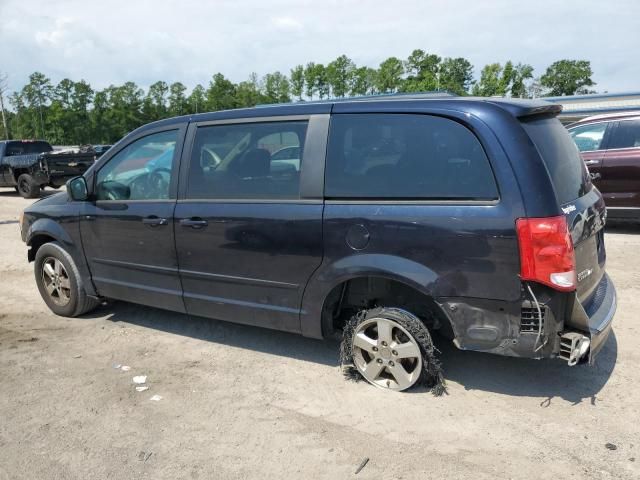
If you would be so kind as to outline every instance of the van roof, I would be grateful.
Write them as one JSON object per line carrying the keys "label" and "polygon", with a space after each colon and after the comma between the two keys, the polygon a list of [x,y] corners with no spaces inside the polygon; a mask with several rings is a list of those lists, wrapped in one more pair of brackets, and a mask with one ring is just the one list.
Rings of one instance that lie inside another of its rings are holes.
{"label": "van roof", "polygon": [[332,112],[337,105],[340,111],[357,104],[359,111],[368,110],[363,104],[369,106],[371,111],[381,108],[385,111],[395,104],[411,110],[435,108],[442,109],[465,110],[474,110],[483,105],[488,104],[499,107],[518,118],[541,114],[556,115],[562,111],[561,105],[539,100],[530,100],[493,97],[473,97],[453,96],[434,93],[421,93],[376,95],[339,99],[264,105],[260,105],[253,107],[202,113],[161,120],[140,128],[154,128],[160,126],[183,122],[200,122],[257,117],[306,115],[315,114],[327,114]]}

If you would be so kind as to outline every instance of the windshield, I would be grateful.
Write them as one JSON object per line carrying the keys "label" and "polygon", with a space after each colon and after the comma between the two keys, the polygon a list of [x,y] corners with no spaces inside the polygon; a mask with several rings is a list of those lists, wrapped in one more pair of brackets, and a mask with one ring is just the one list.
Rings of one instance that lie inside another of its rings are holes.
{"label": "windshield", "polygon": [[581,197],[587,193],[590,187],[588,172],[576,145],[567,131],[557,118],[543,117],[545,118],[536,118],[522,122],[523,127],[535,145],[547,168],[556,193],[559,204],[562,205]]}
{"label": "windshield", "polygon": [[40,141],[29,142],[25,141],[13,141],[7,143],[6,151],[5,156],[13,156],[33,154],[48,152],[52,151],[52,147],[49,143]]}

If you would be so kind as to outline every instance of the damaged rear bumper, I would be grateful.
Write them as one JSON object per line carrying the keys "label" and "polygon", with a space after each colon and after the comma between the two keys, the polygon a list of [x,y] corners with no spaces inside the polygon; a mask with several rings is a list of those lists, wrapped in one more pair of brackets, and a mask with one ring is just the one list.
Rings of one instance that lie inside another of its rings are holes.
{"label": "damaged rear bumper", "polygon": [[617,305],[617,294],[614,285],[609,276],[605,273],[602,278],[593,297],[589,303],[583,306],[578,300],[574,301],[571,317],[569,324],[574,325],[580,325],[579,330],[586,336],[588,335],[590,342],[588,353],[582,360],[588,359],[589,363],[593,364],[596,356],[600,352],[606,341],[611,331],[612,327],[613,318],[615,314]]}

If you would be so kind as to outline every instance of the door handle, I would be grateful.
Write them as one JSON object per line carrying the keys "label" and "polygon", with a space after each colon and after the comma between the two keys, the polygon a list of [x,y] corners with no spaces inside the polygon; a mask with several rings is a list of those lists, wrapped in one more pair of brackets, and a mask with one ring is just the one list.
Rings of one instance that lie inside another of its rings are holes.
{"label": "door handle", "polygon": [[209,224],[208,223],[207,221],[197,217],[191,217],[193,218],[179,220],[180,225],[184,227],[189,227],[195,229],[200,229],[205,227]]}
{"label": "door handle", "polygon": [[142,220],[143,224],[150,225],[148,226],[154,227],[159,226],[163,226],[168,224],[168,220],[166,218],[162,218],[154,216],[149,216],[151,217],[147,217]]}
{"label": "door handle", "polygon": [[594,159],[590,160],[585,160],[585,165],[589,166],[591,165],[595,165],[600,163],[600,160]]}

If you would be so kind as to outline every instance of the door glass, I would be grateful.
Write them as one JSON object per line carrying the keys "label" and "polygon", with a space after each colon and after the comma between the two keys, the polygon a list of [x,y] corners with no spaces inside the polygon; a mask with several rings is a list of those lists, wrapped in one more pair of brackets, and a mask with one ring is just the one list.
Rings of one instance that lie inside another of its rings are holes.
{"label": "door glass", "polygon": [[600,123],[592,124],[572,128],[569,132],[580,152],[599,150],[608,124],[604,122]]}
{"label": "door glass", "polygon": [[172,173],[174,153],[178,134],[178,129],[150,135],[137,140],[126,147],[109,160],[107,164],[101,168],[97,175],[96,186],[96,200],[160,200],[169,198],[169,189]]}
{"label": "door glass", "polygon": [[307,125],[306,121],[298,122],[273,122],[207,126],[197,128],[189,170],[189,179],[186,198],[217,199],[292,199],[299,198],[299,184],[301,160]]}
{"label": "door glass", "polygon": [[622,148],[635,148],[640,147],[640,120],[623,120],[625,121],[620,121],[611,138],[609,149]]}

